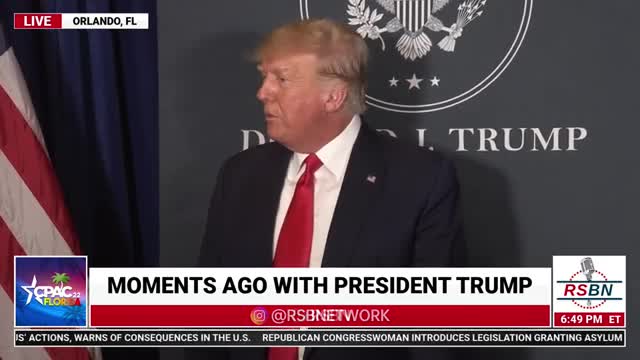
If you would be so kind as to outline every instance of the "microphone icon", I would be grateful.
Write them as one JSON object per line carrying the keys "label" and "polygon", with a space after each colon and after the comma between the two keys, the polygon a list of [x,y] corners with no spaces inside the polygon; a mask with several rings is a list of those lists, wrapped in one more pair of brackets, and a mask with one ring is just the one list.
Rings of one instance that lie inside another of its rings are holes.
{"label": "microphone icon", "polygon": [[[581,266],[582,272],[585,276],[587,280],[588,281],[592,281],[592,275],[595,271],[593,261],[590,257],[586,257],[581,260]],[[587,300],[587,306],[591,306],[591,300]]]}

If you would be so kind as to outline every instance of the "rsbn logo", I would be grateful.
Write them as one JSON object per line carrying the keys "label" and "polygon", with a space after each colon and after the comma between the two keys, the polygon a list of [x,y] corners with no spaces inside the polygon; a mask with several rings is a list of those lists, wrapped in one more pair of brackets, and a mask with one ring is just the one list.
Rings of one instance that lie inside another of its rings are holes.
{"label": "rsbn logo", "polygon": [[624,299],[614,296],[614,286],[622,286],[623,281],[618,279],[610,279],[602,272],[597,269],[596,265],[591,257],[585,257],[580,262],[580,269],[571,275],[568,280],[558,280],[558,284],[563,284],[562,296],[557,298],[557,300],[566,301],[570,301],[580,308],[587,309],[595,309],[603,305],[608,301],[620,301]]}

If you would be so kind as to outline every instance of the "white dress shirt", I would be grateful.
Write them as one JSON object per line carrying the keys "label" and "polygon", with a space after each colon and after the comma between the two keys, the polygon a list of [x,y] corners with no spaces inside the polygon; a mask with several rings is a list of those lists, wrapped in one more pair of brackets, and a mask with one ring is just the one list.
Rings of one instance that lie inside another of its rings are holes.
{"label": "white dress shirt", "polygon": [[[322,260],[329,230],[351,152],[361,127],[361,118],[356,114],[347,127],[336,137],[316,152],[316,156],[321,160],[323,165],[315,172],[314,199],[314,215],[312,244],[310,258],[310,267],[321,267]],[[275,254],[279,235],[288,209],[293,197],[297,183],[305,169],[304,161],[309,154],[294,153],[290,160],[285,181],[281,194],[276,218],[273,245],[273,257]],[[304,347],[300,347],[298,353],[299,360],[303,359]]]}
{"label": "white dress shirt", "polygon": [[[310,267],[320,267],[329,229],[350,156],[354,144],[361,126],[361,120],[359,116],[355,115],[348,126],[336,137],[316,152],[317,157],[321,160],[323,165],[315,172],[314,199],[314,215],[312,245],[310,257]],[[295,153],[290,160],[286,177],[280,198],[279,205],[276,217],[273,246],[273,255],[275,255],[279,235],[288,209],[293,197],[297,183],[305,169],[304,161],[309,154]]]}

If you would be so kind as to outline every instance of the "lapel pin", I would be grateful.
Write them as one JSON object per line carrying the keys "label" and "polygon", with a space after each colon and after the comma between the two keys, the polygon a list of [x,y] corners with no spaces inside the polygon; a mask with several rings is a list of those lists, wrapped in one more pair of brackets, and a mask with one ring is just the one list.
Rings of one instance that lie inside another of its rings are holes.
{"label": "lapel pin", "polygon": [[366,180],[371,183],[374,184],[376,181],[376,176],[372,175],[368,175],[370,176],[367,176]]}

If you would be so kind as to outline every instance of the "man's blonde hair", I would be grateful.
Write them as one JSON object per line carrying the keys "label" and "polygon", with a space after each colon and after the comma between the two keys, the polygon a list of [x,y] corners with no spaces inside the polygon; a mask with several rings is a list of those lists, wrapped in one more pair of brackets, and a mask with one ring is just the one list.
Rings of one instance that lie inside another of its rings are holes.
{"label": "man's blonde hair", "polygon": [[368,59],[368,49],[364,40],[354,31],[345,25],[328,19],[310,19],[282,25],[271,32],[263,39],[253,54],[253,60],[260,63],[266,59],[295,54],[313,54],[317,56],[320,62],[318,72],[321,76],[341,79],[348,84],[347,106],[355,113],[363,113],[366,107],[365,102],[366,78]]}

